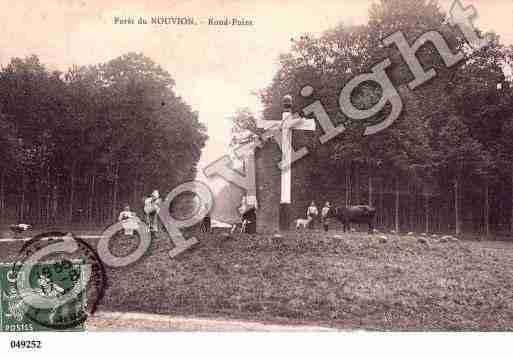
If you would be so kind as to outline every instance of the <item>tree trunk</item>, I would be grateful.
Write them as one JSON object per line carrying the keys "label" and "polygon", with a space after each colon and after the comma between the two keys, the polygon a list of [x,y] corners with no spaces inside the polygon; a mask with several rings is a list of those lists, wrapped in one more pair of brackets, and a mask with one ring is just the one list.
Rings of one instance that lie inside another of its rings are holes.
{"label": "tree trunk", "polygon": [[134,177],[134,187],[132,205],[135,208],[132,208],[132,211],[135,211],[138,206],[139,202],[139,192],[140,188],[139,173],[138,167],[136,167]]}
{"label": "tree trunk", "polygon": [[72,166],[70,174],[70,193],[69,202],[68,219],[67,223],[71,224],[73,220],[74,201],[75,191],[75,178],[76,162],[74,161],[72,165]]}
{"label": "tree trunk", "polygon": [[18,223],[23,223],[25,214],[25,207],[26,197],[25,193],[26,189],[26,177],[25,170],[23,170],[22,175],[21,197],[19,211],[18,219]]}
{"label": "tree trunk", "polygon": [[47,191],[46,198],[47,202],[46,203],[44,222],[45,224],[49,224],[50,223],[52,203],[52,188],[53,190],[50,174],[50,168],[51,167],[47,166],[46,181],[46,187]]}
{"label": "tree trunk", "polygon": [[512,166],[511,173],[511,195],[512,193],[511,202],[511,209],[510,226],[510,231],[512,235],[513,233],[513,168]]}
{"label": "tree trunk", "polygon": [[489,212],[490,212],[489,193],[489,182],[490,181],[486,180],[485,185],[485,194],[484,192],[485,198],[484,218],[485,226],[485,233],[487,238],[489,238],[490,234],[490,225],[489,221],[490,217]]}
{"label": "tree trunk", "polygon": [[58,187],[59,183],[57,182],[53,185],[52,198],[52,206],[51,213],[52,223],[55,223],[57,219],[58,215],[59,207],[59,198]]}
{"label": "tree trunk", "polygon": [[408,198],[409,200],[408,213],[410,231],[414,232],[414,227],[415,227],[414,223],[415,207],[415,189],[410,185],[408,185]]}
{"label": "tree trunk", "polygon": [[351,194],[351,172],[350,163],[346,163],[345,174],[346,181],[345,179],[346,185],[346,194],[345,198],[346,206],[349,206],[351,201],[350,202]]}
{"label": "tree trunk", "polygon": [[357,162],[355,163],[354,164],[354,168],[352,172],[354,173],[355,193],[355,199],[356,203],[355,204],[359,205],[360,203],[360,168]]}
{"label": "tree trunk", "polygon": [[426,193],[425,192],[424,198],[425,204],[424,202],[425,210],[425,233],[429,233],[429,195]]}
{"label": "tree trunk", "polygon": [[400,199],[399,184],[399,180],[397,177],[396,182],[395,201],[395,229],[396,233],[399,233],[399,211]]}
{"label": "tree trunk", "polygon": [[114,177],[113,195],[112,206],[112,221],[116,221],[117,208],[118,206],[117,202],[118,198],[117,199],[118,185],[119,163],[120,162],[116,162]]}
{"label": "tree trunk", "polygon": [[372,172],[372,168],[369,164],[369,171],[368,180],[369,192],[368,205],[371,206],[372,206],[373,202],[373,191]]}
{"label": "tree trunk", "polygon": [[41,180],[42,176],[38,176],[37,181],[37,204],[36,215],[37,223],[41,223],[42,215],[42,198],[41,191],[42,185]]}
{"label": "tree trunk", "polygon": [[132,210],[134,211],[137,207],[136,208],[138,201],[138,193],[139,183],[137,177],[134,182],[133,197],[133,206]]}
{"label": "tree trunk", "polygon": [[5,170],[2,170],[0,174],[0,214],[1,218],[5,218],[5,212],[4,214],[5,208]]}
{"label": "tree trunk", "polygon": [[88,224],[92,224],[94,223],[93,218],[94,208],[95,188],[95,175],[94,173],[91,175],[90,192],[88,207]]}
{"label": "tree trunk", "polygon": [[380,223],[381,227],[384,227],[385,218],[384,209],[385,209],[384,202],[384,189],[385,187],[383,178],[381,177],[379,189],[379,206],[381,214],[380,215]]}
{"label": "tree trunk", "polygon": [[460,219],[459,192],[459,180],[457,177],[454,182],[454,189],[455,195],[454,193],[455,207],[455,231],[456,235],[459,235],[461,231],[460,226]]}

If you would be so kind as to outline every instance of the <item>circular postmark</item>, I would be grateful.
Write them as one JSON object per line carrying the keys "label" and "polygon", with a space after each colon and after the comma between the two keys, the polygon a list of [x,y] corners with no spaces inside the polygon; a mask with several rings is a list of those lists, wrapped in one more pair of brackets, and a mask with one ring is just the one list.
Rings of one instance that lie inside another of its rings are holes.
{"label": "circular postmark", "polygon": [[13,266],[11,277],[15,279],[14,286],[18,295],[24,303],[26,317],[35,323],[51,329],[62,330],[77,328],[84,323],[89,315],[94,313],[105,292],[106,282],[106,273],[101,260],[93,248],[86,242],[70,233],[58,232],[45,232],[34,237],[23,245]]}

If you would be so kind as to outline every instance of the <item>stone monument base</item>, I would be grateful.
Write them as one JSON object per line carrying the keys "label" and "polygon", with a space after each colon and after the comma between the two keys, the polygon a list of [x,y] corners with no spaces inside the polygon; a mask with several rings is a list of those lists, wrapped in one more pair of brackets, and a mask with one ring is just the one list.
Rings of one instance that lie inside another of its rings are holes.
{"label": "stone monument base", "polygon": [[280,203],[279,218],[279,229],[282,231],[289,231],[292,218],[291,220],[291,204],[289,203]]}

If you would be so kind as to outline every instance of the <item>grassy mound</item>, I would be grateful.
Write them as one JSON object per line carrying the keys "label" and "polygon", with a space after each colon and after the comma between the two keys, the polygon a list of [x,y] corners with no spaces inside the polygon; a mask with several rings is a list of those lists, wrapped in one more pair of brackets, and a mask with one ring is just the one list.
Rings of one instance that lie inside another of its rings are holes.
{"label": "grassy mound", "polygon": [[[150,253],[138,262],[126,268],[107,270],[110,284],[101,310],[132,311],[259,320],[280,323],[308,323],[351,329],[404,330],[513,330],[513,248],[508,244],[496,248],[475,242],[454,242],[420,241],[415,236],[389,236],[387,240],[357,233],[339,236],[331,234],[305,232],[300,234],[292,233],[280,238],[262,235],[237,235],[229,238],[219,235],[204,235],[199,237],[200,243],[174,260],[169,258],[170,243],[164,239],[153,241]],[[133,243],[114,243],[120,253]]]}

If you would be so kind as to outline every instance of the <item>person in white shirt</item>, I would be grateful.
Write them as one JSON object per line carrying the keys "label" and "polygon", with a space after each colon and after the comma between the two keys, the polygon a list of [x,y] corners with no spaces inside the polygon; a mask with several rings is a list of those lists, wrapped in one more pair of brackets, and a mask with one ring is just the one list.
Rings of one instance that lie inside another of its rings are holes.
{"label": "person in white shirt", "polygon": [[309,224],[309,228],[312,229],[314,229],[317,218],[319,213],[314,201],[313,200],[307,210],[307,218],[312,218],[312,219]]}
{"label": "person in white shirt", "polygon": [[247,197],[243,196],[242,200],[241,207],[239,207],[239,212],[241,216],[241,221],[242,225],[241,232],[243,233],[256,234],[256,208],[254,204],[250,204]]}
{"label": "person in white shirt", "polygon": [[146,215],[146,220],[151,232],[158,232],[158,215],[162,201],[158,190],[154,190],[151,195],[144,200],[144,211]]}
{"label": "person in white shirt", "polygon": [[130,206],[126,204],[123,211],[119,213],[118,220],[122,224],[124,231],[125,235],[133,235],[134,229],[135,231],[138,227],[136,220],[136,214],[130,210]]}
{"label": "person in white shirt", "polygon": [[328,231],[329,221],[329,215],[331,207],[330,202],[326,202],[325,206],[322,208],[321,215],[321,220],[323,227],[326,232]]}

